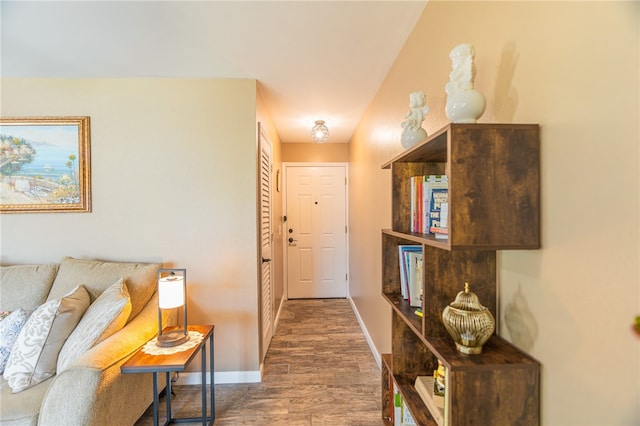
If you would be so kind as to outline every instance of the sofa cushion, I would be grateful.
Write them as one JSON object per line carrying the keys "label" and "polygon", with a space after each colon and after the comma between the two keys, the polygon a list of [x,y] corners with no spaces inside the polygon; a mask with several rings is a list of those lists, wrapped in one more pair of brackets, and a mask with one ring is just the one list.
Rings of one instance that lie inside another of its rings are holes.
{"label": "sofa cushion", "polygon": [[4,373],[4,377],[15,394],[55,375],[58,355],[64,343],[78,323],[89,305],[89,294],[83,286],[78,286],[69,293],[60,299],[50,300],[36,309],[31,315],[19,334],[10,354]]}
{"label": "sofa cushion", "polygon": [[30,312],[23,309],[18,309],[8,315],[5,319],[0,322],[0,374],[3,373],[13,346],[21,330],[29,317]]}
{"label": "sofa cushion", "polygon": [[38,419],[41,408],[42,402],[48,389],[53,382],[55,378],[52,378],[29,388],[19,393],[13,393],[8,381],[0,377],[0,407],[0,425],[7,425],[34,426],[38,424]]}
{"label": "sofa cushion", "polygon": [[62,260],[49,295],[49,300],[61,297],[78,284],[83,284],[87,289],[93,301],[119,278],[124,278],[127,287],[131,298],[131,310],[129,321],[138,314],[150,299],[157,286],[157,271],[162,265],[158,263],[140,263],[118,262],[78,259],[67,257]]}
{"label": "sofa cushion", "polygon": [[91,304],[84,315],[63,346],[58,357],[57,368],[58,374],[64,370],[79,357],[92,347],[112,335],[124,326],[131,312],[131,301],[124,281],[121,277],[117,282],[108,288]]}
{"label": "sofa cushion", "polygon": [[27,265],[5,266],[0,267],[0,310],[5,311],[14,311],[21,308],[23,309],[32,310],[44,303],[46,301],[58,268],[58,264],[45,264],[41,265]]}

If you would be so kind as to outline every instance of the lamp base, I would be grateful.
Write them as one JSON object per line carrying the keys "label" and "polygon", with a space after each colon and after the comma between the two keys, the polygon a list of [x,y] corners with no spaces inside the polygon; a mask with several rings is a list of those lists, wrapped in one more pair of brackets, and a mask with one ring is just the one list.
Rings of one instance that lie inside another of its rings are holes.
{"label": "lamp base", "polygon": [[162,347],[170,347],[177,346],[189,340],[189,335],[182,331],[173,331],[160,335],[159,335],[156,341],[156,345]]}

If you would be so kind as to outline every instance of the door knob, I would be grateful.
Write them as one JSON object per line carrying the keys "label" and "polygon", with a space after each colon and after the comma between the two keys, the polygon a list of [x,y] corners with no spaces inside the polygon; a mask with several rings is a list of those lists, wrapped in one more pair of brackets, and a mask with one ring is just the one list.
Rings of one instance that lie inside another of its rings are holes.
{"label": "door knob", "polygon": [[262,261],[263,263],[267,263],[271,261],[271,259],[269,259],[262,257]]}
{"label": "door knob", "polygon": [[292,242],[298,241],[291,237],[288,239],[289,243],[294,243]]}

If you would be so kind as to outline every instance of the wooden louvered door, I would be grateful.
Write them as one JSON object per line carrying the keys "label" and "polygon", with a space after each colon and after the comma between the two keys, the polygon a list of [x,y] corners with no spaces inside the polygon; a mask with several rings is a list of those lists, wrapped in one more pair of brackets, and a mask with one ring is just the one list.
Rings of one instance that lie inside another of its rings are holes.
{"label": "wooden louvered door", "polygon": [[260,235],[261,290],[260,294],[261,326],[260,359],[264,359],[272,337],[274,325],[272,279],[272,241],[273,237],[272,228],[272,146],[262,126],[259,126],[259,213]]}

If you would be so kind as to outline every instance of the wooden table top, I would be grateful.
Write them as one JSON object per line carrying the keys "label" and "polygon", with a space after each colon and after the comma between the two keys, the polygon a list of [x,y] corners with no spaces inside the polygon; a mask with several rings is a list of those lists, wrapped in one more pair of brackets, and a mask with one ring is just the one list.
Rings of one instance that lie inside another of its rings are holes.
{"label": "wooden table top", "polygon": [[[189,349],[169,355],[151,355],[143,352],[142,348],[139,350],[128,360],[121,366],[121,373],[136,373],[184,371],[188,365],[213,332],[215,326],[211,325],[187,325],[187,331],[195,331],[203,334],[203,339],[199,344]],[[182,329],[182,327],[167,327],[162,333],[178,329]]]}

